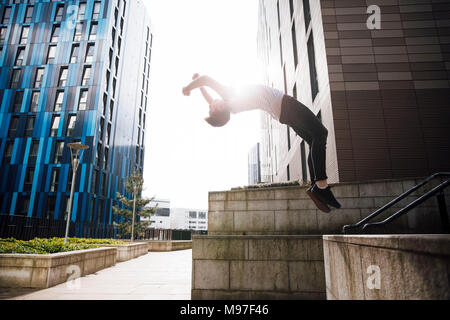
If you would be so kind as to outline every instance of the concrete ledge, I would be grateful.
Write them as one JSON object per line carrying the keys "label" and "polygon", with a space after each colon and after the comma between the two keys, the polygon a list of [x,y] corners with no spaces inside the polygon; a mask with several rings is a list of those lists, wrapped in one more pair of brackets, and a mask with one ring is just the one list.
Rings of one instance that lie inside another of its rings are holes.
{"label": "concrete ledge", "polygon": [[325,299],[325,281],[323,259],[322,236],[270,236],[266,235],[244,236],[205,236],[195,235],[193,239],[193,256],[192,299]]}
{"label": "concrete ledge", "polygon": [[12,254],[0,254],[0,287],[33,288],[38,288],[42,289],[51,287],[61,283],[94,273],[105,268],[115,265],[117,256],[117,248],[97,248],[95,249],[82,250],[46,255]]}
{"label": "concrete ledge", "polygon": [[181,250],[192,249],[192,240],[171,240],[163,241],[165,240],[161,240],[157,241],[150,241],[146,242],[146,243],[148,247],[148,251],[161,252],[172,251]]}
{"label": "concrete ledge", "polygon": [[148,253],[148,247],[147,243],[143,242],[141,243],[137,243],[122,245],[100,245],[103,247],[112,247],[117,249],[117,256],[116,261],[118,262],[122,262],[127,261],[146,254]]}
{"label": "concrete ledge", "polygon": [[323,246],[326,282],[327,299],[388,300],[416,299],[420,300],[433,299],[450,299],[450,235],[388,235],[380,236],[376,235],[356,236],[324,236]]}

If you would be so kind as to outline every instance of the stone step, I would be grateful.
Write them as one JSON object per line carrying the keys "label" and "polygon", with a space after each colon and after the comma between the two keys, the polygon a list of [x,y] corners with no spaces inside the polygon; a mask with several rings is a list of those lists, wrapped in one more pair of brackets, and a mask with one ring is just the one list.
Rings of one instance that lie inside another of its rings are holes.
{"label": "stone step", "polygon": [[[423,180],[421,179],[410,179],[408,180],[388,180],[359,183],[344,183],[333,185],[332,190],[343,207],[338,210],[333,210],[329,213],[325,213],[317,209],[313,202],[306,193],[307,187],[295,186],[252,188],[235,189],[230,191],[214,192],[209,192],[208,235],[300,235],[317,234],[341,234],[343,225],[356,223]],[[440,219],[436,199],[432,198],[409,213],[383,229],[379,229],[380,233],[441,233]],[[394,213],[440,182],[436,181],[399,202],[374,221],[379,221]],[[450,198],[447,190],[447,205],[450,209]]]}
{"label": "stone step", "polygon": [[316,236],[221,236],[193,236],[192,293],[192,300],[217,299],[233,299],[238,300],[253,299],[326,299],[326,294],[322,236]]}

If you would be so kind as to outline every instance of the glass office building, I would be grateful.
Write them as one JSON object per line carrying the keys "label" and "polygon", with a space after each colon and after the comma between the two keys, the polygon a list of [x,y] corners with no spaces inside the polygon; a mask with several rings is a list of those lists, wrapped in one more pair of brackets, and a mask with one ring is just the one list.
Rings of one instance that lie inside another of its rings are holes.
{"label": "glass office building", "polygon": [[77,173],[71,222],[76,226],[70,235],[98,237],[114,236],[112,206],[117,204],[116,192],[125,193],[124,180],[137,169],[143,170],[149,90],[152,35],[150,18],[142,2],[138,0],[124,0],[52,1],[46,0],[8,1],[2,0],[0,7],[0,209],[1,219],[12,216],[24,216],[40,220],[65,221],[72,178],[71,157],[67,143],[80,142],[89,146],[89,150],[85,151]]}

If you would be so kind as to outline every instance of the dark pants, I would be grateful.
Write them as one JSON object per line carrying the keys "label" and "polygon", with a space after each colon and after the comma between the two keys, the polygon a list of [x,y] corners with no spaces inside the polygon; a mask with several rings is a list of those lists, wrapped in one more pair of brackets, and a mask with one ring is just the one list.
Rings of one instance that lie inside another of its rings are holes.
{"label": "dark pants", "polygon": [[307,142],[310,147],[310,152],[308,156],[308,165],[312,184],[313,182],[327,179],[326,170],[326,147],[328,131],[310,109],[292,97],[285,95],[282,101],[280,120],[281,123],[289,126],[302,138]]}

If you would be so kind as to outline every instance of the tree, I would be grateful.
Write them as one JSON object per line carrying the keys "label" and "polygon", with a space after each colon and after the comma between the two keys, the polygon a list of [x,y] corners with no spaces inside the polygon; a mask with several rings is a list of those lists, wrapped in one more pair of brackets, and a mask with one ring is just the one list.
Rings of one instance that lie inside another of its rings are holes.
{"label": "tree", "polygon": [[[114,226],[118,228],[120,239],[131,235],[131,241],[133,242],[135,238],[142,236],[151,223],[149,219],[156,211],[156,207],[147,207],[148,204],[154,200],[154,198],[149,199],[143,198],[141,196],[144,180],[140,171],[136,171],[134,174],[128,177],[125,186],[126,193],[133,194],[133,199],[129,199],[127,196],[117,193],[117,197],[122,206],[113,206],[114,213],[120,217],[119,223],[114,222]],[[136,218],[145,218],[149,220],[144,221]]]}

